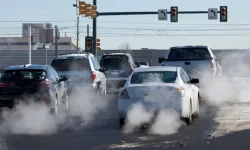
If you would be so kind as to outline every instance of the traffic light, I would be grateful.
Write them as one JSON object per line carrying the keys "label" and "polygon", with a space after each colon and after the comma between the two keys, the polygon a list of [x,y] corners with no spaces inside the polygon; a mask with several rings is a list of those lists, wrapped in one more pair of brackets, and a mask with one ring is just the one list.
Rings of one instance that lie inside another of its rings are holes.
{"label": "traffic light", "polygon": [[176,6],[172,7],[171,8],[171,22],[178,22],[178,7]]}
{"label": "traffic light", "polygon": [[227,6],[220,6],[220,22],[227,22],[228,18],[227,20]]}
{"label": "traffic light", "polygon": [[85,15],[86,14],[87,4],[83,1],[78,1],[79,13],[78,11],[79,15]]}
{"label": "traffic light", "polygon": [[96,42],[96,50],[101,50],[100,45],[100,39],[97,39]]}
{"label": "traffic light", "polygon": [[93,46],[92,41],[93,43],[93,38],[91,37],[85,37],[85,52],[93,52]]}
{"label": "traffic light", "polygon": [[90,4],[86,4],[86,10],[85,17],[91,17],[91,5]]}
{"label": "traffic light", "polygon": [[91,18],[96,18],[97,16],[97,7],[95,6],[91,6]]}

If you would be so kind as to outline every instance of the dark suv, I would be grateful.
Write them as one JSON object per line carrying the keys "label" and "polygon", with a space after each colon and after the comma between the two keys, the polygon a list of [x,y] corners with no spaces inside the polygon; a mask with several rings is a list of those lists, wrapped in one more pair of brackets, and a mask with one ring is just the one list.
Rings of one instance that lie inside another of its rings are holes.
{"label": "dark suv", "polygon": [[129,75],[133,72],[134,68],[139,67],[137,66],[136,66],[134,61],[131,55],[127,53],[111,53],[109,54],[105,54],[101,57],[100,61],[100,65],[104,70],[107,82],[107,91],[110,92],[119,92],[120,88],[123,87]]}
{"label": "dark suv", "polygon": [[47,104],[50,108],[52,113],[58,114],[58,109],[61,103],[65,104],[66,109],[68,109],[68,103],[67,86],[64,81],[68,79],[65,77],[59,77],[56,71],[51,66],[47,65],[43,65],[27,64],[29,65],[24,65],[10,66],[4,69],[1,76],[0,81],[0,106],[4,107],[6,106],[12,108],[16,102],[29,100],[43,102]]}

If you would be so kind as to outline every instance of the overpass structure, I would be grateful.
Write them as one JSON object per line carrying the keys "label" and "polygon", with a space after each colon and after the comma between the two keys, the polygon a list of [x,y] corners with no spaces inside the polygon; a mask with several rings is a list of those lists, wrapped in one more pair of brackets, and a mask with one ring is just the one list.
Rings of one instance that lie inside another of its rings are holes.
{"label": "overpass structure", "polygon": [[[97,56],[99,57],[104,54],[111,53],[130,53],[136,61],[145,61],[149,63],[151,65],[161,65],[157,62],[159,57],[164,57],[167,50],[101,50],[100,52],[99,50]],[[24,64],[28,63],[28,50],[1,50],[0,53],[0,68],[3,68],[9,65],[13,65]],[[224,49],[226,50],[213,50],[213,53],[218,57],[219,61],[223,61],[230,58],[231,59],[246,59],[250,58],[250,50],[228,50]],[[46,64],[46,51],[44,50],[33,50],[32,53],[32,63],[35,64]],[[50,63],[55,56],[55,51],[51,50],[47,50],[47,63],[50,64]],[[77,51],[71,50],[60,50],[59,53],[60,54],[77,53]]]}

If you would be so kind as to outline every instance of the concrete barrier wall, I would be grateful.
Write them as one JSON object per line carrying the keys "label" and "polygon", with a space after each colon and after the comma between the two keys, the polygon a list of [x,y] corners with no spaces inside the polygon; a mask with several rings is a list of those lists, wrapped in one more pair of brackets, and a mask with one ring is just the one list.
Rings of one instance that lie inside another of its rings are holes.
{"label": "concrete barrier wall", "polygon": [[[115,50],[101,50],[103,51],[98,51],[98,55],[99,57],[105,53],[121,53],[127,52],[131,54],[136,61],[144,61],[148,62],[151,66],[160,65],[159,63],[158,65],[158,58],[160,57],[164,57],[167,50],[131,50],[127,51]],[[11,65],[25,64],[28,63],[28,51],[26,50],[1,50],[0,53],[0,68],[2,68]],[[213,50],[214,53],[220,61],[222,61],[227,58],[225,57],[232,56],[236,58],[242,58],[242,56],[250,58],[250,51],[246,50]],[[37,51],[32,51],[32,63],[35,64],[45,64],[46,60],[46,51],[42,50],[35,50]],[[48,60],[48,64],[50,64],[52,60],[55,56],[55,52],[50,50],[47,51]],[[76,51],[70,50],[60,50],[59,53],[60,54],[76,53]]]}

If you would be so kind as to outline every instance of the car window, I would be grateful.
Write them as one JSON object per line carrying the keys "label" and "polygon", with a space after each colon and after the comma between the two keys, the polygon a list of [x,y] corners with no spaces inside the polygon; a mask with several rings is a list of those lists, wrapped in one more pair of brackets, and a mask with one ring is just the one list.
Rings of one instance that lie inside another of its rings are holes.
{"label": "car window", "polygon": [[96,59],[95,57],[91,57],[91,60],[95,70],[99,70],[100,68],[99,64]]}
{"label": "car window", "polygon": [[106,69],[107,70],[128,70],[130,69],[130,65],[128,57],[125,55],[105,55],[101,58],[100,62],[100,66]]}
{"label": "car window", "polygon": [[131,55],[128,55],[129,59],[130,62],[132,66],[135,66],[135,63]]}
{"label": "car window", "polygon": [[130,84],[135,84],[152,83],[174,83],[176,81],[177,73],[173,71],[151,71],[149,72],[137,72],[132,75],[130,82]]}
{"label": "car window", "polygon": [[59,80],[60,78],[58,74],[54,68],[50,67],[50,69],[56,79]]}
{"label": "car window", "polygon": [[50,80],[55,81],[59,78],[56,78],[54,74],[52,69],[50,68],[48,68],[47,75]]}
{"label": "car window", "polygon": [[184,70],[182,68],[180,71],[180,75],[184,83],[188,83],[189,81],[189,77],[186,75]]}
{"label": "car window", "polygon": [[181,70],[183,71],[184,78],[185,77],[187,82],[190,82],[190,79],[185,70]]}
{"label": "car window", "polygon": [[52,67],[57,71],[84,71],[91,70],[89,62],[89,59],[87,58],[70,58],[66,59],[54,59],[51,64]]}
{"label": "car window", "polygon": [[168,57],[168,59],[175,60],[185,59],[186,60],[197,60],[212,59],[209,52],[207,48],[171,48],[170,53]]}
{"label": "car window", "polygon": [[32,80],[42,80],[46,79],[46,72],[43,70],[33,70],[35,69],[30,70],[26,69],[27,70],[7,70],[3,72],[2,73],[1,77],[1,81],[15,81]]}

